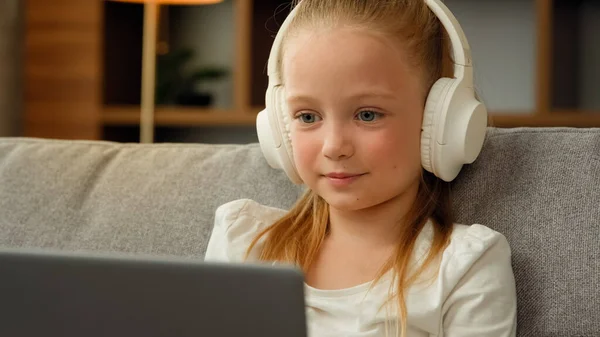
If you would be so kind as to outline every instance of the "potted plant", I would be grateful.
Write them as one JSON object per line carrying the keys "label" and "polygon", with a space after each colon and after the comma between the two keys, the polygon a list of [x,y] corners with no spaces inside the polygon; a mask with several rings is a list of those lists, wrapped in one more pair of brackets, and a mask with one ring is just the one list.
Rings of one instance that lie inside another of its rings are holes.
{"label": "potted plant", "polygon": [[213,97],[211,93],[198,90],[198,84],[207,81],[220,79],[228,75],[227,69],[223,67],[211,66],[202,67],[190,70],[185,69],[187,65],[194,56],[194,50],[187,48],[182,48],[157,56],[156,83],[156,91],[155,98],[156,104],[170,104],[200,106],[208,106],[212,104]]}

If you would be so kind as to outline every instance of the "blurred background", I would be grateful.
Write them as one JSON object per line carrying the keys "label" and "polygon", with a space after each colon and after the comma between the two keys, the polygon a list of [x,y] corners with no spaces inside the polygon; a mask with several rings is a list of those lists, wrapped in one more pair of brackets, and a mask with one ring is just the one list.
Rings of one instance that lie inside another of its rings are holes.
{"label": "blurred background", "polygon": [[[19,136],[67,139],[97,139],[130,142],[140,142],[140,113],[144,12],[144,4],[98,0],[0,0],[0,137]],[[491,124],[502,127],[545,126],[600,127],[600,88],[596,81],[600,76],[600,0],[445,0],[462,25],[471,45],[474,60],[476,87],[492,115]],[[214,5],[160,5],[157,31],[154,142],[248,143],[257,141],[254,117],[264,106],[264,95],[267,84],[266,63],[275,32],[289,11],[289,0],[224,0]]]}

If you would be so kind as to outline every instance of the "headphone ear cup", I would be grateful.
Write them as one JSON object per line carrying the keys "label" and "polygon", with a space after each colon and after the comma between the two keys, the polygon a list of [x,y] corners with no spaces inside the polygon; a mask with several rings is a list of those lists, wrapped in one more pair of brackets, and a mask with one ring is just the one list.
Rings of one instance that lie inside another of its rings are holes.
{"label": "headphone ear cup", "polygon": [[285,92],[282,86],[275,86],[273,93],[273,105],[274,113],[277,117],[278,126],[281,133],[280,135],[282,144],[278,151],[279,162],[282,168],[290,180],[296,184],[301,184],[302,180],[297,172],[294,161],[290,131],[291,131],[291,121],[285,100]]}
{"label": "headphone ear cup", "polygon": [[440,114],[442,114],[443,103],[448,92],[453,83],[454,79],[448,78],[439,78],[431,88],[427,98],[424,110],[421,137],[421,162],[424,169],[436,175],[436,170],[433,157],[433,153],[435,150],[434,145],[438,140],[436,139],[437,129],[440,125]]}
{"label": "headphone ear cup", "polygon": [[259,113],[256,120],[257,134],[261,150],[268,164],[273,168],[283,170],[291,181],[297,184],[302,183],[294,164],[290,133],[290,120],[285,103],[285,97],[281,86],[275,86],[267,90],[266,101],[266,108]]}
{"label": "headphone ear cup", "polygon": [[281,86],[275,86],[267,89],[266,102],[266,108],[260,112],[256,118],[256,129],[261,150],[267,162],[272,168],[283,170],[292,181],[297,184],[303,183],[296,170],[294,163],[290,133],[290,120],[285,103],[285,98],[283,90]]}
{"label": "headphone ear cup", "polygon": [[293,159],[293,154],[290,131],[291,127],[291,119],[287,110],[287,106],[285,102],[285,93],[283,87],[277,86],[275,94],[274,92],[275,97],[277,113],[281,121],[282,142],[285,150],[286,156],[290,161],[290,165],[295,169],[295,165]]}
{"label": "headphone ear cup", "polygon": [[257,134],[261,151],[267,162],[271,167],[277,169],[281,169],[280,161],[278,155],[277,148],[277,141],[274,134],[275,130],[271,127],[269,118],[271,113],[267,108],[259,112],[257,116],[256,123]]}
{"label": "headphone ear cup", "polygon": [[282,169],[281,161],[279,153],[279,148],[282,144],[282,136],[279,130],[279,123],[277,115],[277,107],[274,92],[278,86],[267,88],[265,98],[265,108],[257,114],[256,124],[257,134],[261,151],[267,162],[272,168],[278,169]]}

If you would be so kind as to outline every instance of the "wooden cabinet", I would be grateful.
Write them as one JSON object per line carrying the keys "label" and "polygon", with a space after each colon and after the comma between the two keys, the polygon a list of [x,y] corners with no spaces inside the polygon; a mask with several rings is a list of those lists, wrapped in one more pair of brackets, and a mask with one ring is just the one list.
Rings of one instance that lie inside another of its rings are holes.
{"label": "wooden cabinet", "polygon": [[[489,107],[492,125],[503,127],[530,126],[572,126],[581,127],[600,126],[600,91],[594,81],[600,77],[600,2],[593,0],[445,0],[462,24],[472,48],[478,93]],[[96,0],[27,0],[26,60],[26,128],[28,134],[61,138],[120,139],[135,140],[139,118],[143,15],[142,5]],[[271,44],[279,26],[289,11],[289,0],[224,0],[221,4],[202,6],[170,6],[161,10],[159,48],[173,52],[189,46],[196,54],[186,67],[193,70],[208,66],[224,67],[229,71],[226,77],[206,83],[203,89],[211,94],[211,103],[200,106],[187,103],[157,104],[155,120],[157,128],[209,128],[254,127],[256,114],[264,105],[264,93],[267,85],[266,64]]]}

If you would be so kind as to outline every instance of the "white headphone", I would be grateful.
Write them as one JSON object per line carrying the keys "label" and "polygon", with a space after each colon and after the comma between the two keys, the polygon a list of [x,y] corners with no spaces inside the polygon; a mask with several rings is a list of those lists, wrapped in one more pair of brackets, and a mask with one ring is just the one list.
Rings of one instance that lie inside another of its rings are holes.
{"label": "white headphone", "polygon": [[[421,163],[423,168],[445,181],[451,181],[457,176],[464,164],[470,164],[478,157],[484,142],[487,126],[487,110],[484,104],[475,97],[473,85],[473,71],[469,44],[459,23],[449,9],[439,0],[424,0],[427,5],[438,18],[449,35],[452,47],[454,66],[454,78],[441,78],[434,83],[428,95],[424,110],[421,138]],[[266,108],[258,114],[256,123],[259,142],[264,156],[271,167],[284,170],[290,180],[296,184],[302,183],[294,164],[289,134],[290,118],[285,107],[284,87],[277,66],[281,57],[281,42],[289,24],[297,11],[295,7],[283,23],[273,43],[268,62],[268,74],[269,82],[266,94]]]}

